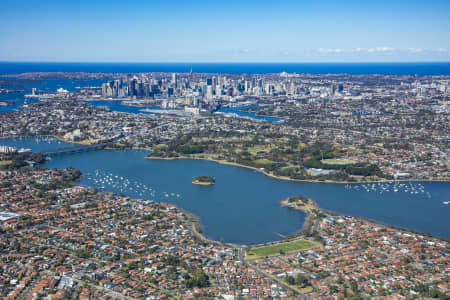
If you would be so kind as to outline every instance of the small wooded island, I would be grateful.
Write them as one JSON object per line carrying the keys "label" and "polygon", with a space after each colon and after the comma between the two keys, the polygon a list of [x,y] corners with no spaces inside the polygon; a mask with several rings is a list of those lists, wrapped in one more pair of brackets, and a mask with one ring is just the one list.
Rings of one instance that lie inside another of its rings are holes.
{"label": "small wooded island", "polygon": [[205,185],[211,185],[215,184],[215,181],[213,177],[207,176],[199,176],[192,180],[192,184]]}

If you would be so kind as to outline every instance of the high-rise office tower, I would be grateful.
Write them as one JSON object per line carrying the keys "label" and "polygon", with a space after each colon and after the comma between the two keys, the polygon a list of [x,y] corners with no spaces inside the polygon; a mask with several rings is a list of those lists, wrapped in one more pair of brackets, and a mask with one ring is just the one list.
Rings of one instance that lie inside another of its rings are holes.
{"label": "high-rise office tower", "polygon": [[121,89],[122,89],[122,84],[121,80],[115,80],[113,84],[113,95],[114,97],[118,97]]}
{"label": "high-rise office tower", "polygon": [[176,73],[172,73],[172,84],[175,89],[177,88],[177,75]]}
{"label": "high-rise office tower", "polygon": [[207,100],[212,100],[213,96],[213,92],[212,85],[207,85],[206,92],[206,96]]}
{"label": "high-rise office tower", "polygon": [[140,97],[144,97],[145,95],[145,91],[144,87],[145,83],[141,80],[138,80],[137,87],[136,86],[137,94]]}
{"label": "high-rise office tower", "polygon": [[102,95],[105,96],[106,96],[107,92],[107,83],[103,83],[102,86]]}
{"label": "high-rise office tower", "polygon": [[330,95],[334,95],[334,94],[336,90],[336,86],[335,85],[331,85],[329,89],[330,91]]}
{"label": "high-rise office tower", "polygon": [[137,81],[134,77],[133,79],[129,79],[128,82],[128,96],[136,96],[137,92],[136,94],[136,83]]}

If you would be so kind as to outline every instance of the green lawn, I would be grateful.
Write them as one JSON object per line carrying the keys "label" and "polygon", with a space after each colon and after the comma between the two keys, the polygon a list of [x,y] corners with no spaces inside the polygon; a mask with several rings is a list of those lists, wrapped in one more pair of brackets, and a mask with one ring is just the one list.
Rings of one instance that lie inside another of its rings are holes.
{"label": "green lawn", "polygon": [[85,139],[83,140],[78,141],[75,143],[86,145],[91,145],[91,143],[90,139]]}
{"label": "green lawn", "polygon": [[310,286],[306,286],[308,287],[302,288],[301,287],[300,292],[304,294],[309,293],[313,291],[313,288]]}
{"label": "green lawn", "polygon": [[192,157],[205,159],[209,159],[216,160],[218,159],[218,156],[215,154],[213,153],[200,153],[196,154],[193,154],[189,156]]}
{"label": "green lawn", "polygon": [[300,143],[298,147],[298,149],[299,151],[305,148],[306,148],[307,145],[304,143]]}
{"label": "green lawn", "polygon": [[0,166],[8,165],[12,163],[12,160],[3,160],[5,161],[0,161]]}
{"label": "green lawn", "polygon": [[270,149],[255,147],[249,147],[247,151],[252,154],[255,155],[259,152],[269,152],[270,150]]}
{"label": "green lawn", "polygon": [[165,144],[158,144],[156,145],[155,145],[151,148],[155,149],[160,149],[169,147]]}
{"label": "green lawn", "polygon": [[299,167],[299,165],[295,165],[287,164],[289,165],[280,169],[283,171],[289,171],[293,169],[297,169],[295,168]]}
{"label": "green lawn", "polygon": [[257,159],[259,160],[255,160],[254,159],[253,164],[258,166],[259,167],[267,167],[272,165],[276,163],[275,162],[267,159]]}
{"label": "green lawn", "polygon": [[307,250],[314,248],[318,248],[318,247],[322,246],[320,242],[305,240],[295,240],[297,241],[286,242],[273,245],[266,246],[254,248],[251,248],[247,253],[247,259],[251,259],[274,255],[279,255],[281,251],[285,253],[298,251]]}

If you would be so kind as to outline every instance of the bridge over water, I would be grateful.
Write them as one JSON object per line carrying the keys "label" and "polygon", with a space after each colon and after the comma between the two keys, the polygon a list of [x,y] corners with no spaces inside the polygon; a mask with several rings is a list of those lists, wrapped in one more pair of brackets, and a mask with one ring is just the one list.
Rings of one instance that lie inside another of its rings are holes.
{"label": "bridge over water", "polygon": [[44,151],[38,152],[44,156],[49,157],[59,155],[73,153],[84,152],[104,149],[106,145],[106,143],[98,143],[100,144],[86,145],[77,145],[69,147],[63,148]]}

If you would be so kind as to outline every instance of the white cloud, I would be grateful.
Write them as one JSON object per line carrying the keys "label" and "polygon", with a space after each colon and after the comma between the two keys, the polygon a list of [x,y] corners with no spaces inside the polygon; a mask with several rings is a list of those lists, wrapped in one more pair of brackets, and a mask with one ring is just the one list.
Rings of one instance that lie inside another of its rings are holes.
{"label": "white cloud", "polygon": [[385,52],[391,52],[395,51],[395,49],[390,47],[376,47],[372,48],[356,48],[351,50],[351,52],[361,53],[362,52],[374,53]]}
{"label": "white cloud", "polygon": [[395,49],[390,47],[379,47],[375,48],[371,48],[370,47],[369,52],[390,52],[395,51]]}
{"label": "white cloud", "polygon": [[417,48],[413,47],[407,48],[396,48],[385,46],[378,47],[369,47],[347,48],[349,49],[341,48],[319,48],[314,51],[318,52],[321,56],[334,54],[337,55],[374,55],[392,55],[396,54],[399,55],[407,53],[413,55],[423,55],[432,53],[439,54],[449,53],[450,51],[445,48]]}
{"label": "white cloud", "polygon": [[439,52],[447,52],[448,50],[444,48],[434,48],[436,49],[432,49],[432,51]]}
{"label": "white cloud", "polygon": [[424,50],[425,49],[419,48],[408,48],[407,51],[413,53],[422,53]]}
{"label": "white cloud", "polygon": [[345,50],[340,48],[329,48],[323,49],[325,48],[319,48],[318,51],[322,53],[341,53],[345,52]]}
{"label": "white cloud", "polygon": [[364,48],[361,47],[352,49],[334,48],[321,48],[317,49],[318,52],[323,53],[329,54],[336,53],[334,54],[349,53],[377,53],[394,52],[395,50],[394,48],[388,47],[384,47]]}
{"label": "white cloud", "polygon": [[353,52],[359,52],[357,53],[361,52],[366,51],[366,48],[356,48],[350,51]]}

